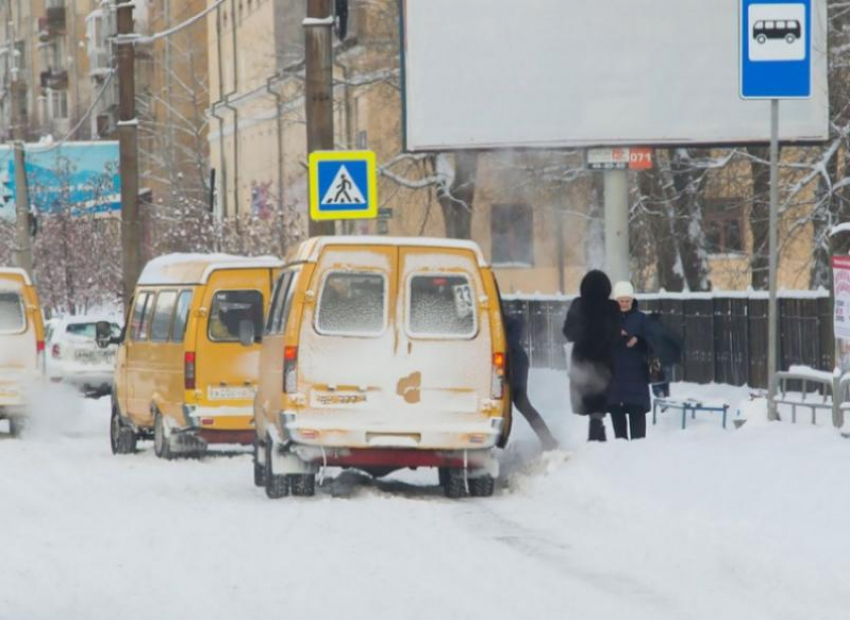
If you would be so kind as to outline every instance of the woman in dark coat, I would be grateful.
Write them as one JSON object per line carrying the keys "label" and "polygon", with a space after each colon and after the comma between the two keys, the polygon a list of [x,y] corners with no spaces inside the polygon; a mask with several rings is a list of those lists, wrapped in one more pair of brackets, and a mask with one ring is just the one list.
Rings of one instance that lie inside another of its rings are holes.
{"label": "woman in dark coat", "polygon": [[526,419],[540,440],[544,450],[555,450],[558,446],[557,442],[543,419],[528,398],[528,388],[529,358],[521,343],[522,323],[519,319],[508,315],[503,315],[508,347],[508,370],[511,398],[514,405]]}
{"label": "woman in dark coat", "polygon": [[608,411],[611,415],[615,436],[624,439],[636,439],[646,437],[646,414],[650,408],[649,368],[648,363],[649,345],[652,328],[646,315],[638,309],[638,304],[634,297],[634,289],[629,282],[619,282],[614,285],[613,296],[619,306],[621,313],[620,337],[614,351],[615,368],[614,375],[608,395]]}
{"label": "woman in dark coat", "polygon": [[566,339],[573,344],[569,373],[571,404],[575,414],[590,416],[589,441],[606,441],[603,421],[607,403],[607,392],[614,373],[614,348],[620,338],[620,312],[616,303],[610,299],[611,282],[602,271],[594,270],[586,274],[580,285],[580,297],[574,300],[569,308],[563,330]]}

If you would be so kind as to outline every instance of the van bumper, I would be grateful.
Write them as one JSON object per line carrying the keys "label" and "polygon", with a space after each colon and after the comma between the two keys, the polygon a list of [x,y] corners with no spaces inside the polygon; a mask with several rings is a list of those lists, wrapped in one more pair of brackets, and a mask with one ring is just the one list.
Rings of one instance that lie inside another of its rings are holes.
{"label": "van bumper", "polygon": [[457,450],[451,451],[396,449],[359,449],[337,448],[327,449],[295,444],[289,449],[304,462],[317,466],[354,467],[367,469],[388,467],[395,468],[441,467],[469,470],[470,477],[485,475],[497,477],[499,473],[498,462],[494,457],[493,449]]}
{"label": "van bumper", "polygon": [[280,423],[288,438],[299,445],[321,448],[424,450],[433,451],[456,451],[485,450],[495,447],[502,433],[504,417],[488,417],[480,414],[434,415],[420,415],[404,418],[383,416],[381,420],[373,420],[346,412],[340,413],[304,413],[282,412]]}
{"label": "van bumper", "polygon": [[212,407],[183,404],[184,427],[177,427],[171,424],[170,433],[174,434],[187,433],[193,434],[209,444],[240,444],[245,445],[252,444],[255,436],[253,406],[237,407]]}

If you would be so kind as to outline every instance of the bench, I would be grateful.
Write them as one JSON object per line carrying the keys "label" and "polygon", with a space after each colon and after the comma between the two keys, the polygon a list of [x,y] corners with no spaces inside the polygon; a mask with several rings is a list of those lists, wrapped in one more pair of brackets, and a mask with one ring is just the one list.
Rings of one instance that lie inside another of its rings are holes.
{"label": "bench", "polygon": [[687,413],[691,412],[691,418],[695,419],[697,412],[722,413],[722,425],[724,429],[726,428],[729,405],[725,403],[721,405],[709,405],[693,399],[681,400],[666,398],[657,398],[653,400],[652,409],[652,422],[654,426],[657,421],[657,413],[659,409],[663,412],[669,409],[680,410],[682,415],[681,422],[681,428],[685,430],[687,421]]}

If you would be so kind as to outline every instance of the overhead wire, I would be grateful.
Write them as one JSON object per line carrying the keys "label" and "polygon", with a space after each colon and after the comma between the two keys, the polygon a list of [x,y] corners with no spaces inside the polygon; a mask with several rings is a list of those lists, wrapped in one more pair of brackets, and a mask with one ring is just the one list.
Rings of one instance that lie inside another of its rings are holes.
{"label": "overhead wire", "polygon": [[218,0],[204,10],[181,23],[161,32],[148,35],[135,34],[117,35],[113,41],[117,44],[151,43],[155,41],[169,36],[193,24],[216,9],[227,0]]}

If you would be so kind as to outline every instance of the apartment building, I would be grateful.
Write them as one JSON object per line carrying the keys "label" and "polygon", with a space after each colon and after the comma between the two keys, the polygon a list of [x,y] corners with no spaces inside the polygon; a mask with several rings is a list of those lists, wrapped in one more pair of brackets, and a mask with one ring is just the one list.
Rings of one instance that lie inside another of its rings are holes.
{"label": "apartment building", "polygon": [[[66,135],[74,122],[84,115],[91,101],[91,84],[89,80],[89,58],[86,43],[86,18],[97,0],[1,0],[0,5],[0,102],[0,138],[9,139],[14,118],[13,106],[17,105],[20,111],[18,118],[24,127],[25,136],[31,141],[48,135],[58,137]],[[84,126],[75,138],[88,139],[92,133]]]}

